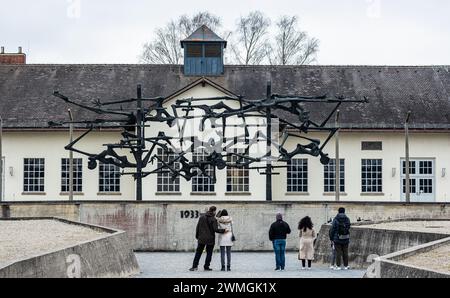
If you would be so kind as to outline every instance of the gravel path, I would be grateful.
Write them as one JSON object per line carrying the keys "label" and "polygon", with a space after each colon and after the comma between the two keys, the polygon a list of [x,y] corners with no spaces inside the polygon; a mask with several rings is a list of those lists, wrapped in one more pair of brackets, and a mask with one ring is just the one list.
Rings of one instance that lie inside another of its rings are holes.
{"label": "gravel path", "polygon": [[298,253],[292,252],[288,252],[286,256],[286,270],[283,272],[274,272],[275,265],[274,254],[269,252],[232,252],[232,272],[224,272],[220,271],[220,253],[214,252],[211,267],[214,271],[208,272],[203,271],[203,264],[205,257],[204,253],[200,261],[199,270],[194,272],[188,270],[192,265],[194,253],[174,252],[170,253],[160,252],[155,253],[135,253],[142,273],[136,277],[147,278],[362,278],[365,272],[364,270],[349,270],[333,271],[326,266],[313,263],[312,270],[300,270],[300,262],[297,258]]}
{"label": "gravel path", "polygon": [[450,220],[448,221],[403,221],[384,223],[360,226],[366,228],[381,229],[396,230],[407,231],[422,232],[444,234],[450,234]]}
{"label": "gravel path", "polygon": [[104,235],[105,233],[96,231],[85,227],[68,224],[54,220],[0,220],[0,267],[14,260],[26,258],[60,249]]}
{"label": "gravel path", "polygon": [[450,273],[450,243],[449,245],[445,245],[433,250],[415,255],[400,261],[403,263],[423,268],[424,268]]}

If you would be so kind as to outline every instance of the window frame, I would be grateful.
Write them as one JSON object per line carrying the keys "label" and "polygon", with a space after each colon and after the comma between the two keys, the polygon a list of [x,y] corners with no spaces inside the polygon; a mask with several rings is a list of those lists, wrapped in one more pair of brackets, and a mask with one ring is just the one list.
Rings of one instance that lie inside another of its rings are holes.
{"label": "window frame", "polygon": [[[45,158],[23,158],[23,193],[45,193]],[[33,170],[29,169],[33,166]]]}
{"label": "window frame", "polygon": [[[308,193],[309,187],[309,166],[307,158],[293,158],[288,161],[287,165],[286,188],[287,193]],[[298,169],[298,166],[302,168],[300,172]],[[295,165],[292,165],[294,161]],[[292,183],[295,181],[297,183]],[[295,171],[294,169],[295,166]]]}
{"label": "window frame", "polygon": [[[120,167],[113,164],[108,164],[99,162],[99,174],[98,187],[99,193],[120,193],[121,189],[121,178]],[[117,177],[106,177],[103,175],[107,174],[111,175],[111,173]]]}
{"label": "window frame", "polygon": [[[81,193],[83,190],[83,158],[73,158],[73,164],[74,168],[73,173],[73,192],[77,193]],[[62,193],[69,193],[69,178],[70,174],[69,171],[70,167],[69,162],[69,158],[61,158],[61,189],[60,187]]]}
{"label": "window frame", "polygon": [[[336,183],[335,181],[336,177],[336,159],[334,158],[335,159],[330,159],[330,163],[328,164],[323,166],[324,190],[325,193],[329,193],[336,192],[336,187],[335,189]],[[345,159],[340,159],[340,163],[339,161],[340,169],[340,193],[345,193]],[[332,166],[332,170],[328,169]],[[332,177],[329,177],[330,174],[332,174]]]}
{"label": "window frame", "polygon": [[366,158],[361,160],[361,193],[366,194],[372,194],[383,193],[383,160],[378,158]]}

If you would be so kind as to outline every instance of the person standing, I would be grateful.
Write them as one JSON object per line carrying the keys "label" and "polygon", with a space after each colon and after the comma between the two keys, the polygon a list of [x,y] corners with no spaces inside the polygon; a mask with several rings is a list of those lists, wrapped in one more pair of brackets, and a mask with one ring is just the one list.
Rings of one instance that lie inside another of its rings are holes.
{"label": "person standing", "polygon": [[224,233],[228,231],[226,229],[222,229],[218,227],[218,223],[215,217],[216,210],[216,206],[211,206],[206,213],[201,215],[198,221],[196,228],[196,238],[198,241],[198,243],[194,259],[192,268],[188,269],[191,271],[194,271],[198,269],[198,265],[202,254],[206,247],[206,257],[204,265],[204,271],[213,271],[210,267],[211,260],[214,247],[215,243],[215,233]]}
{"label": "person standing", "polygon": [[227,271],[231,271],[231,248],[233,245],[233,240],[232,217],[228,215],[227,209],[222,209],[218,214],[218,219],[219,227],[228,231],[228,232],[218,235],[218,244],[220,248],[221,258],[221,271],[225,271],[225,253],[226,255],[227,266],[226,269]]}
{"label": "person standing", "polygon": [[276,221],[270,226],[269,233],[269,238],[272,242],[275,255],[276,266],[275,271],[280,271],[278,270],[284,271],[285,265],[285,256],[286,242],[287,234],[291,234],[291,229],[287,223],[283,221],[282,214],[277,212],[276,217]]}
{"label": "person standing", "polygon": [[350,239],[350,225],[351,227],[350,219],[346,216],[345,212],[345,208],[341,207],[338,211],[338,213],[332,222],[332,226],[329,233],[330,240],[333,241],[336,254],[336,265],[335,270],[341,270],[341,260],[343,260],[344,267],[345,271],[349,269],[348,262],[348,250]]}
{"label": "person standing", "polygon": [[299,258],[302,263],[302,270],[306,270],[306,260],[308,263],[308,270],[310,270],[312,261],[314,258],[314,240],[317,238],[316,233],[313,228],[313,224],[311,218],[308,216],[302,218],[298,226],[300,240],[299,249]]}

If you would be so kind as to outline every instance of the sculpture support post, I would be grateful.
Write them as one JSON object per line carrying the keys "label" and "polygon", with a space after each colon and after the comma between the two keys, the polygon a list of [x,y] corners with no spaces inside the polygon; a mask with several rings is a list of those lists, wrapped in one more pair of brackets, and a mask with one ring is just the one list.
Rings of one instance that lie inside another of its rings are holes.
{"label": "sculpture support post", "polygon": [[405,121],[405,199],[407,203],[410,203],[410,165],[409,146],[409,129],[408,124],[409,126],[409,120],[411,112],[409,110]]}
{"label": "sculpture support post", "polygon": [[137,106],[136,129],[137,140],[136,161],[136,177],[135,175],[136,183],[136,201],[142,201],[142,156],[144,147],[145,147],[143,135],[143,129],[142,100],[142,90],[141,85],[137,85]]}
{"label": "sculpture support post", "polygon": [[335,125],[338,130],[336,131],[335,138],[335,200],[338,201],[340,200],[340,166],[339,145],[339,117],[340,111],[338,110],[337,109],[335,121]]}
{"label": "sculpture support post", "polygon": [[[73,173],[74,169],[73,164],[73,152],[71,149],[69,152],[69,186],[68,184],[69,190],[69,201],[73,201]],[[70,123],[69,128],[69,135],[70,143],[72,143],[73,139],[73,123]],[[71,122],[73,121],[73,118],[72,113],[70,107],[68,110],[69,117]]]}
{"label": "sculpture support post", "polygon": [[[272,130],[271,115],[271,111],[270,107],[266,107],[266,114],[267,136],[267,152],[268,158],[266,166],[266,201],[272,201],[272,172],[271,161],[269,161],[269,158],[271,158],[271,143],[272,133],[271,128]],[[267,88],[266,92],[267,96],[267,101],[270,101],[272,92],[271,89],[271,82],[267,82]]]}

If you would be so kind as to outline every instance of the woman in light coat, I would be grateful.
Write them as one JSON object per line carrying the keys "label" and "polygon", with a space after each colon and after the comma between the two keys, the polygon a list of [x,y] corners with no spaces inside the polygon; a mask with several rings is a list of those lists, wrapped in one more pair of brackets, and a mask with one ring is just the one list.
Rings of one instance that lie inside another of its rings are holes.
{"label": "woman in light coat", "polygon": [[217,214],[218,218],[219,228],[228,230],[228,232],[218,235],[218,245],[220,246],[221,258],[221,271],[225,271],[225,252],[227,259],[227,271],[231,271],[231,247],[233,246],[233,242],[232,237],[233,237],[232,226],[232,218],[228,214],[227,210],[224,209]]}
{"label": "woman in light coat", "polygon": [[299,258],[302,262],[302,270],[306,270],[306,259],[308,262],[308,270],[310,270],[312,261],[314,258],[314,241],[316,238],[316,233],[313,228],[313,224],[310,217],[307,216],[300,220],[298,227],[299,231],[300,242],[299,249]]}

